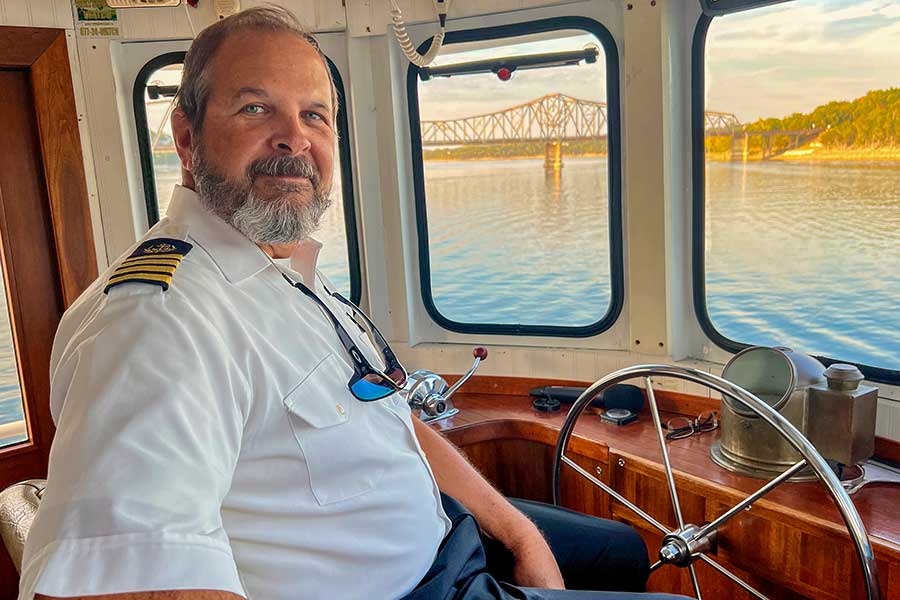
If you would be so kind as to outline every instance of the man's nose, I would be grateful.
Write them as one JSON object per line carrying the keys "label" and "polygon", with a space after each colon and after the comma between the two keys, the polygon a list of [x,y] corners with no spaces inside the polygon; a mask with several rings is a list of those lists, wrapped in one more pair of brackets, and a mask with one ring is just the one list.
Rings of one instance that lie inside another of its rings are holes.
{"label": "man's nose", "polygon": [[285,115],[279,121],[275,133],[272,137],[272,143],[273,149],[279,153],[285,153],[291,155],[297,155],[302,154],[309,150],[311,144],[303,122],[298,116],[292,115]]}

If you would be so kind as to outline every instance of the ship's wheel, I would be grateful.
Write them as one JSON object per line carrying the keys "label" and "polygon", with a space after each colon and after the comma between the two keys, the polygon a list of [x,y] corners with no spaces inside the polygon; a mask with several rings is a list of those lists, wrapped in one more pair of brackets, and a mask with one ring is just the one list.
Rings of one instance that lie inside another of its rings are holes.
{"label": "ship's wheel", "polygon": [[[560,476],[562,464],[566,465],[646,521],[664,536],[657,560],[651,567],[651,572],[667,564],[689,570],[696,597],[702,599],[701,589],[694,567],[694,561],[702,561],[760,600],[769,600],[766,596],[705,554],[712,547],[719,528],[779,485],[804,469],[810,469],[827,489],[842,515],[858,555],[869,600],[880,600],[874,554],[863,523],[851,500],[827,462],[808,440],[786,419],[774,409],[746,390],[722,378],[694,369],[664,365],[638,365],[619,370],[599,380],[585,390],[571,408],[560,432],[556,448],[553,476],[554,503],[560,504]],[[709,523],[697,525],[684,522],[666,445],[666,441],[650,377],[668,377],[700,384],[742,403],[779,432],[801,455],[802,459]],[[644,379],[647,398],[661,449],[666,479],[678,529],[670,529],[573,461],[566,453],[577,419],[599,394],[614,385],[632,379]]]}

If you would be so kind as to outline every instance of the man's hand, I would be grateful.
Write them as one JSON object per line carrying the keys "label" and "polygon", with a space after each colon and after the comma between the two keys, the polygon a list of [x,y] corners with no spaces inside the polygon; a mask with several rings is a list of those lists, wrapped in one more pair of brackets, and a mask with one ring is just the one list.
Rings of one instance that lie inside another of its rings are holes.
{"label": "man's hand", "polygon": [[549,547],[537,527],[523,514],[514,507],[495,489],[482,476],[448,440],[413,416],[414,428],[419,442],[426,456],[441,490],[461,502],[473,515],[484,532],[505,546],[513,555],[515,562],[513,575],[515,584],[525,587],[564,589],[564,582],[557,563]]}

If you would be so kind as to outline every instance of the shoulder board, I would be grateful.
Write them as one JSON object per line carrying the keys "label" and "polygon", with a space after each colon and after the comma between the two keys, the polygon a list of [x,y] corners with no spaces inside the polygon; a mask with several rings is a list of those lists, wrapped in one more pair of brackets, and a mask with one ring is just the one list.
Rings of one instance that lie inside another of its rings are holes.
{"label": "shoulder board", "polygon": [[141,243],[131,255],[127,258],[115,269],[110,277],[104,290],[105,294],[118,285],[136,282],[160,286],[164,291],[168,289],[175,271],[183,258],[194,246],[186,241],[169,238],[154,238]]}

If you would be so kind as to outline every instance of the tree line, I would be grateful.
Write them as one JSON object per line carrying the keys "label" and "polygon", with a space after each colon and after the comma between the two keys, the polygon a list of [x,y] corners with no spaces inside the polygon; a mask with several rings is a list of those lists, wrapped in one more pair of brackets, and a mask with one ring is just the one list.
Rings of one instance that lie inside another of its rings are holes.
{"label": "tree line", "polygon": [[[824,129],[815,141],[829,148],[900,147],[900,87],[881,90],[872,90],[862,97],[851,101],[835,101],[819,106],[809,113],[794,113],[781,119],[775,118],[760,119],[743,127],[744,132],[757,132],[779,130],[788,131]],[[707,152],[721,152],[729,150],[731,138],[726,136],[711,136],[706,139]],[[788,140],[787,136],[778,136],[773,140],[775,148],[787,146]],[[751,150],[757,148],[762,144],[760,137],[750,139]]]}

